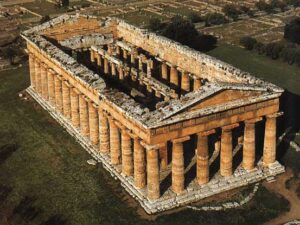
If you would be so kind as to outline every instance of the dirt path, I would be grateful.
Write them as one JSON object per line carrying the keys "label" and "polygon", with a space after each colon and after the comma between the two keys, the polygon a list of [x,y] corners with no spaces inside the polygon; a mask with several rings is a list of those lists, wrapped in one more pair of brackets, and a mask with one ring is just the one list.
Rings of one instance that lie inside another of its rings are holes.
{"label": "dirt path", "polygon": [[285,184],[287,180],[294,176],[293,171],[289,168],[288,167],[286,173],[283,174],[277,177],[277,181],[273,183],[266,183],[265,181],[264,185],[267,189],[277,194],[281,195],[290,202],[290,211],[282,214],[280,215],[276,218],[264,224],[267,225],[280,225],[291,221],[296,219],[300,219],[300,200],[297,195],[296,190],[298,186],[299,182],[300,181],[292,182],[290,189],[286,189]]}

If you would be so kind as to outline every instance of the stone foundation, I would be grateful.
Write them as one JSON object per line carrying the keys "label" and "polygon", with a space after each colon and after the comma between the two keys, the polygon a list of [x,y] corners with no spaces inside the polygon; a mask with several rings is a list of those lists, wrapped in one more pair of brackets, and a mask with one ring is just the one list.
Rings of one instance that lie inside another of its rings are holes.
{"label": "stone foundation", "polygon": [[181,194],[177,195],[169,189],[169,190],[162,194],[160,198],[152,201],[147,198],[147,194],[145,189],[137,189],[134,185],[134,181],[133,177],[127,177],[121,173],[121,167],[113,166],[110,162],[109,155],[100,153],[97,147],[93,146],[89,139],[82,136],[79,131],[69,121],[65,119],[61,113],[57,111],[50,105],[30,87],[26,91],[46,110],[48,111],[53,118],[67,130],[88,153],[97,161],[102,163],[103,167],[116,179],[120,180],[121,184],[131,196],[133,196],[140,204],[148,214],[152,214],[164,211],[178,207],[201,200],[202,199],[223,192],[263,180],[269,177],[273,177],[285,171],[284,167],[278,162],[273,163],[267,167],[263,167],[262,162],[259,162],[255,169],[248,171],[244,170],[241,165],[235,170],[232,176],[223,177],[218,173],[207,183],[203,185],[199,185],[196,180],[190,183]]}

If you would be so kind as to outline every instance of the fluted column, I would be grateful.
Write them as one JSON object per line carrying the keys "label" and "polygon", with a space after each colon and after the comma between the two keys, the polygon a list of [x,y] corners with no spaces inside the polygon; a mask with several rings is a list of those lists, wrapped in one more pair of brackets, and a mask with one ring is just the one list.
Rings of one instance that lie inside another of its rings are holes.
{"label": "fluted column", "polygon": [[71,113],[72,123],[74,127],[79,128],[80,128],[80,124],[79,107],[79,92],[74,88],[72,88],[71,91]]}
{"label": "fluted column", "polygon": [[194,90],[199,90],[201,87],[201,79],[199,78],[194,78]]}
{"label": "fluted column", "polygon": [[122,173],[126,176],[132,176],[133,174],[133,156],[132,147],[131,138],[129,135],[127,130],[126,129],[122,129],[121,134],[121,140],[122,158]]}
{"label": "fluted column", "polygon": [[161,66],[162,66],[162,79],[167,80],[168,80],[168,71],[167,64],[163,62]]}
{"label": "fluted column", "polygon": [[69,85],[67,81],[62,81],[62,88],[63,104],[63,112],[64,116],[68,119],[71,119],[71,105],[70,94],[70,90]]}
{"label": "fluted column", "polygon": [[99,140],[100,144],[99,145],[99,149],[101,153],[108,153],[110,149],[110,133],[108,124],[108,120],[106,116],[103,112],[99,107],[98,113],[99,121]]}
{"label": "fluted column", "polygon": [[91,62],[95,62],[95,54],[94,50],[91,50],[90,53],[90,58]]}
{"label": "fluted column", "polygon": [[188,92],[189,90],[190,92],[190,82],[189,75],[185,72],[182,73],[181,87],[182,89]]}
{"label": "fluted column", "polygon": [[123,50],[123,58],[126,59],[128,58],[128,51],[124,49]]}
{"label": "fluted column", "polygon": [[147,197],[151,200],[155,200],[159,198],[160,196],[159,170],[158,150],[159,149],[147,149]]}
{"label": "fluted column", "polygon": [[120,135],[119,130],[115,123],[114,119],[110,118],[109,117],[109,122],[110,140],[110,146],[111,162],[113,165],[117,165],[121,163],[121,150]]}
{"label": "fluted column", "polygon": [[89,102],[88,106],[89,110],[89,115],[90,139],[92,144],[94,145],[98,145],[99,139],[99,130],[98,113],[98,106],[93,103],[94,102]]}
{"label": "fluted column", "polygon": [[116,76],[117,72],[116,74],[116,65],[113,63],[111,63],[111,70],[112,76]]}
{"label": "fluted column", "polygon": [[146,183],[146,169],[145,150],[143,146],[142,146],[138,137],[135,137],[134,140],[134,183],[136,188],[141,189],[145,187]]}
{"label": "fluted column", "polygon": [[244,135],[243,148],[243,168],[247,170],[251,170],[254,169],[255,165],[255,123],[259,120],[248,120],[250,121],[245,121]]}
{"label": "fluted column", "polygon": [[213,130],[211,131],[200,133],[198,134],[197,147],[196,155],[197,159],[196,165],[197,167],[196,174],[197,172],[197,181],[199,185],[205,184],[209,182],[209,163],[208,140],[208,136],[216,132]]}
{"label": "fluted column", "polygon": [[184,161],[183,142],[189,140],[189,137],[185,137],[179,139],[173,140],[172,159],[172,190],[177,194],[179,194],[183,192],[184,190]]}
{"label": "fluted column", "polygon": [[35,64],[35,72],[36,88],[36,92],[40,94],[42,93],[41,75],[41,68],[40,68],[41,66],[39,61],[36,57]]}
{"label": "fluted column", "polygon": [[42,98],[43,96],[44,100],[48,100],[48,87],[47,80],[48,82],[47,77],[47,72],[46,65],[44,64],[42,64],[40,69],[41,73],[41,77],[42,93]]}
{"label": "fluted column", "polygon": [[220,163],[221,161],[220,169],[220,173],[221,175],[226,177],[231,176],[233,171],[232,170],[233,153],[232,138],[232,129],[236,127],[238,125],[233,125],[231,126],[227,126],[222,128],[221,142],[221,146]]}
{"label": "fluted column", "polygon": [[109,74],[109,63],[107,58],[104,58],[104,74]]}
{"label": "fluted column", "polygon": [[161,159],[160,167],[162,170],[166,169],[168,165],[168,158],[167,145],[165,145],[165,146],[159,149],[160,161]]}
{"label": "fluted column", "polygon": [[282,115],[282,113],[277,113],[275,114],[266,116],[265,129],[264,145],[263,158],[263,164],[266,166],[268,166],[276,161],[276,123],[277,117]]}
{"label": "fluted column", "polygon": [[89,126],[88,109],[88,104],[86,100],[84,95],[80,95],[79,97],[79,101],[80,117],[80,131],[82,135],[88,137],[89,135]]}
{"label": "fluted column", "polygon": [[51,69],[49,69],[47,74],[48,82],[48,89],[49,101],[54,107],[55,105],[55,90],[54,77],[55,72]]}
{"label": "fluted column", "polygon": [[122,67],[120,67],[118,68],[119,76],[119,80],[123,80],[124,78],[124,72]]}
{"label": "fluted column", "polygon": [[54,77],[55,87],[55,104],[57,111],[61,112],[61,113],[63,112],[62,95],[62,82],[60,76],[56,74]]}
{"label": "fluted column", "polygon": [[179,82],[178,75],[178,70],[176,69],[177,68],[172,66],[170,72],[170,83],[176,85],[174,86],[178,86]]}
{"label": "fluted column", "polygon": [[34,90],[36,86],[35,77],[35,59],[33,54],[31,53],[29,53],[29,62],[30,76],[31,86]]}

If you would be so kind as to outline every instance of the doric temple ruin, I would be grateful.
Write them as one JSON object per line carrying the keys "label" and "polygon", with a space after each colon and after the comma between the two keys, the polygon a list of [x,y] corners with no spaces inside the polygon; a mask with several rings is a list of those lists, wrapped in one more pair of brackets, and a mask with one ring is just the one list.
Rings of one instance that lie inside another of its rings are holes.
{"label": "doric temple ruin", "polygon": [[182,206],[216,194],[272,177],[284,171],[284,167],[276,160],[276,118],[281,115],[279,111],[279,98],[284,90],[274,85],[256,78],[228,64],[145,30],[135,27],[115,18],[98,19],[94,17],[82,15],[65,15],[21,33],[26,42],[29,56],[31,86],[26,91],[45,109],[97,160],[102,164],[141,205],[150,214]]}

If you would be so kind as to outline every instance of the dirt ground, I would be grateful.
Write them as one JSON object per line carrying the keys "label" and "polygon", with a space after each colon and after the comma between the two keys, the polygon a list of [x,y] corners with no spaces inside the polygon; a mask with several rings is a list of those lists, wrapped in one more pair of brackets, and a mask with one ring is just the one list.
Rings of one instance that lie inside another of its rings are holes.
{"label": "dirt ground", "polygon": [[293,181],[290,188],[288,190],[286,187],[286,181],[293,177],[294,175],[293,171],[289,168],[287,168],[286,173],[283,174],[277,177],[276,182],[272,183],[270,183],[264,182],[264,186],[269,190],[273,192],[282,196],[290,202],[290,211],[282,214],[276,218],[275,218],[264,225],[280,225],[298,219],[300,219],[300,199],[297,195],[296,190],[300,182],[300,180],[293,180]]}

